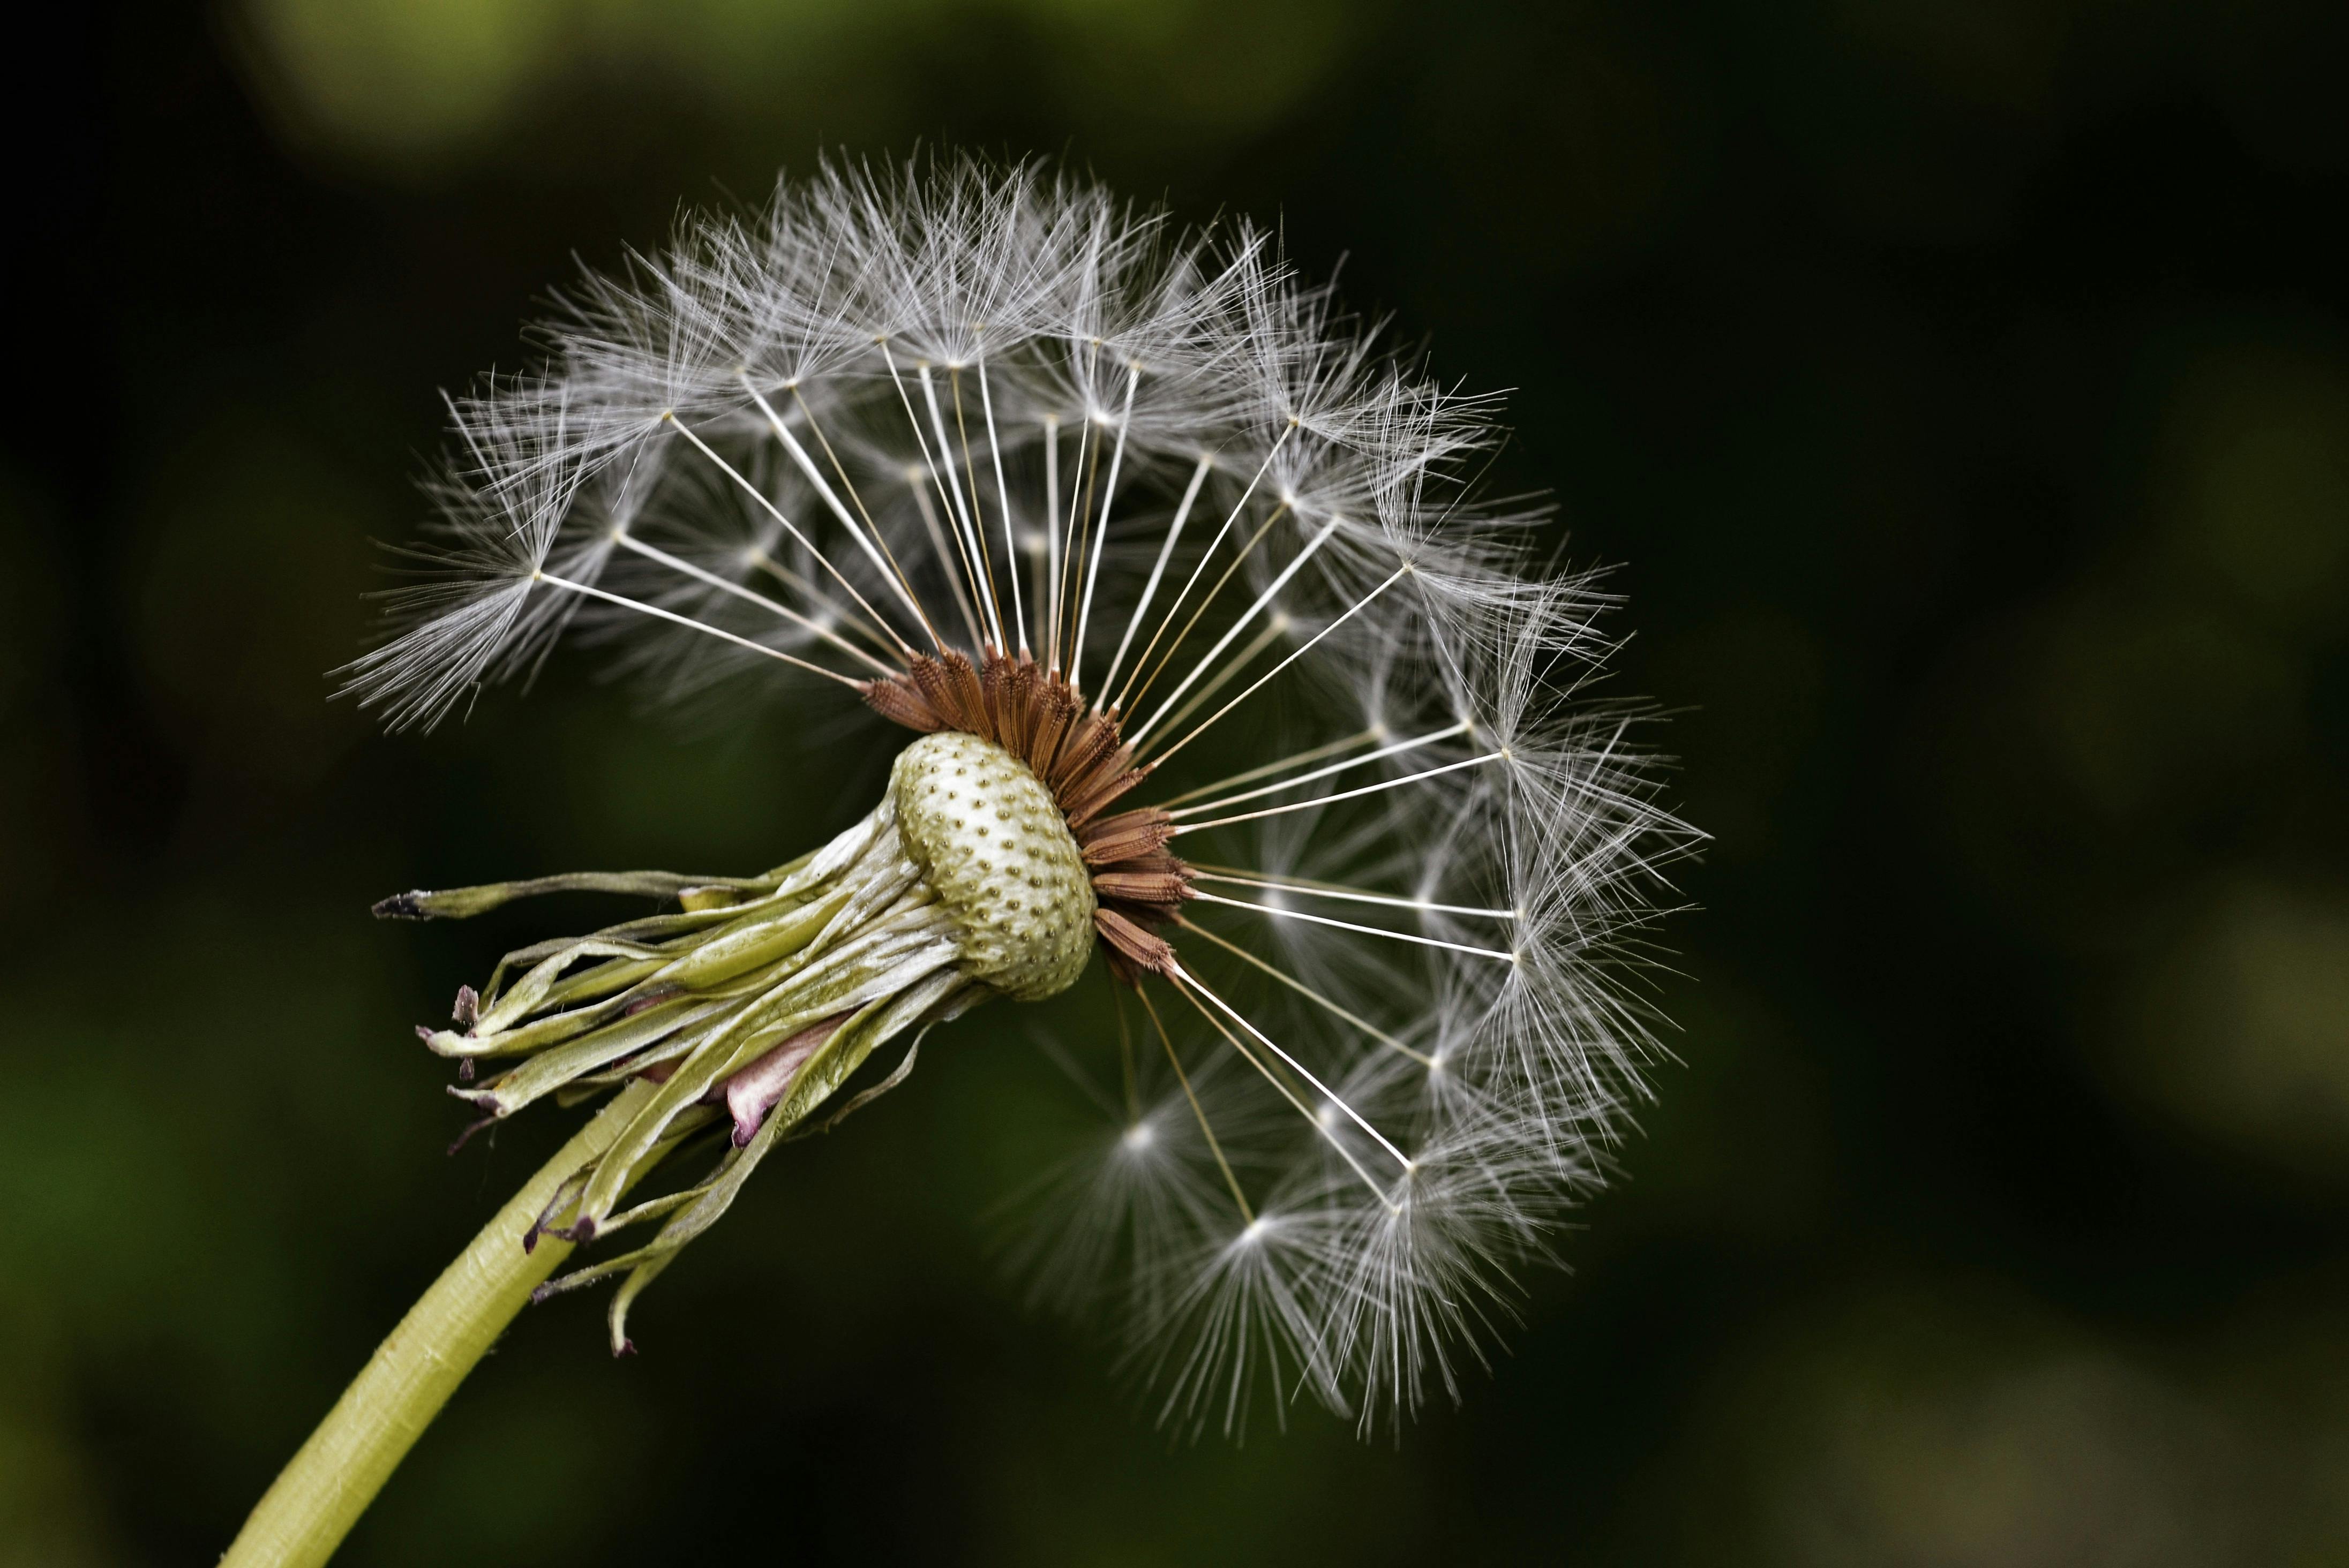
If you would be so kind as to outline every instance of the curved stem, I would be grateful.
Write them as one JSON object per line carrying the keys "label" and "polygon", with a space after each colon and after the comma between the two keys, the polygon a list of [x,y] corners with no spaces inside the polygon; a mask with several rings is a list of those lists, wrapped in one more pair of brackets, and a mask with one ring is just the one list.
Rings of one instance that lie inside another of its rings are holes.
{"label": "curved stem", "polygon": [[507,1202],[407,1314],[261,1500],[222,1562],[222,1568],[312,1568],[326,1562],[433,1418],[540,1284],[566,1259],[572,1245],[547,1236],[526,1253],[521,1240],[565,1180],[610,1146],[657,1088],[640,1079],[630,1083]]}

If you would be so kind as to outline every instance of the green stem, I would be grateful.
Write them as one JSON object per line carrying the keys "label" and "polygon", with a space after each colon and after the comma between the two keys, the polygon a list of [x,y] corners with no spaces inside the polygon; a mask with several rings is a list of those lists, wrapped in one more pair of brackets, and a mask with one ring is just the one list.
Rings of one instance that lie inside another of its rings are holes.
{"label": "green stem", "polygon": [[630,1083],[514,1195],[407,1314],[259,1502],[222,1562],[222,1568],[311,1568],[325,1563],[433,1418],[525,1303],[571,1252],[571,1244],[547,1236],[526,1253],[521,1240],[565,1180],[610,1147],[657,1088],[640,1079]]}

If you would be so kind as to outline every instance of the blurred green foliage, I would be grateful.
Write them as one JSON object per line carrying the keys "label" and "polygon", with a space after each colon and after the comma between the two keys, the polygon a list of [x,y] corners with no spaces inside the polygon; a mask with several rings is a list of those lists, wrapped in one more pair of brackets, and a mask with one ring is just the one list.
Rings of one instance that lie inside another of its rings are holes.
{"label": "blurred green foliage", "polygon": [[1169,1446],[1102,1344],[1032,1316],[999,1270],[999,1214],[1075,1112],[1014,1016],[976,1017],[851,1132],[793,1150],[642,1308],[637,1359],[608,1360],[592,1303],[533,1312],[457,1401],[347,1549],[350,1563],[815,1561],[2301,1565],[2349,1562],[2349,260],[2348,12],[2310,0],[1820,0],[1801,5],[996,0],[246,2],[90,18],[69,57],[22,53],[47,90],[12,212],[22,273],[0,533],[0,1565],[206,1562],[404,1305],[554,1139],[551,1121],[441,1159],[461,1115],[407,1033],[533,924],[382,929],[364,911],[382,892],[589,865],[765,866],[849,820],[881,777],[833,777],[823,712],[739,698],[680,728],[566,665],[432,738],[380,738],[319,677],[362,645],[371,539],[408,533],[414,455],[437,444],[437,389],[519,357],[516,325],[573,263],[659,242],[678,201],[757,192],[827,144],[882,156],[929,140],[1063,152],[1136,194],[1279,219],[1295,256],[1429,341],[1441,376],[1517,391],[1496,486],[1553,490],[1571,557],[1619,561],[1635,638],[1614,686],[1671,707],[1687,812],[1715,834],[1663,1002],[1683,1026],[1643,1133],[1493,1367],[1390,1448],[1310,1413],[1236,1445]]}

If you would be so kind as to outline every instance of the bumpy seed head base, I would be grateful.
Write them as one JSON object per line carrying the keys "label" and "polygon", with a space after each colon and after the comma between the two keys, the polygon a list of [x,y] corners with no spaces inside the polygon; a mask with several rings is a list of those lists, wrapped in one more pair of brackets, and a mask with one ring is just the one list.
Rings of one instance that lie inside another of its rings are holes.
{"label": "bumpy seed head base", "polygon": [[988,740],[952,732],[928,736],[908,747],[894,764],[890,790],[907,850],[929,887],[954,916],[962,971],[1016,1001],[1040,1000],[1070,987],[1091,955],[1094,901],[1080,852],[1050,796],[1026,764]]}
{"label": "bumpy seed head base", "polygon": [[992,743],[1050,793],[1091,880],[1090,916],[1113,973],[1132,984],[1143,972],[1165,973],[1174,958],[1172,946],[1153,933],[1191,896],[1192,870],[1167,850],[1174,821],[1164,809],[1147,808],[1107,814],[1108,809],[1149,777],[1150,769],[1136,766],[1114,709],[1087,711],[1081,694],[1065,679],[1023,655],[1013,658],[988,650],[978,665],[957,650],[912,658],[905,675],[866,683],[860,688],[869,705],[886,717],[923,733],[953,732]]}

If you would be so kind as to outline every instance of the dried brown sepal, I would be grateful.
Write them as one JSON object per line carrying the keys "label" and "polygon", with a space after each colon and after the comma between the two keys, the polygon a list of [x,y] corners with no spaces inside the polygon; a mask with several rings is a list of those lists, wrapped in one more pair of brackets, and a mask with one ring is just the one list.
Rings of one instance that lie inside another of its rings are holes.
{"label": "dried brown sepal", "polygon": [[1172,945],[1114,910],[1097,907],[1094,917],[1096,930],[1108,950],[1141,972],[1171,974],[1174,954]]}
{"label": "dried brown sepal", "polygon": [[1123,870],[1097,872],[1091,881],[1098,897],[1145,904],[1172,906],[1190,897],[1189,881],[1183,873],[1171,868],[1164,870]]}
{"label": "dried brown sepal", "polygon": [[1098,820],[1089,825],[1081,841],[1081,851],[1087,863],[1099,866],[1147,855],[1164,848],[1172,839],[1174,823],[1166,812],[1159,808],[1144,808]]}
{"label": "dried brown sepal", "polygon": [[1089,787],[1098,777],[1103,761],[1120,746],[1117,721],[1105,714],[1087,714],[1071,732],[1046,775],[1046,781],[1064,801]]}
{"label": "dried brown sepal", "polygon": [[921,733],[931,733],[947,727],[919,691],[902,681],[893,679],[865,682],[860,689],[866,703],[884,717],[895,723]]}
{"label": "dried brown sepal", "polygon": [[1097,772],[1082,793],[1070,797],[1064,807],[1073,830],[1081,830],[1104,809],[1148,778],[1149,768],[1115,768],[1130,756],[1130,748],[1121,748],[1108,761],[1112,765]]}

